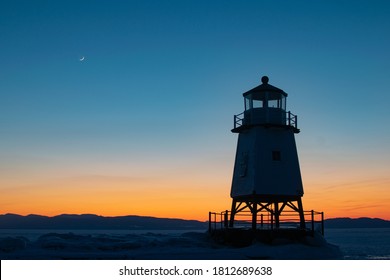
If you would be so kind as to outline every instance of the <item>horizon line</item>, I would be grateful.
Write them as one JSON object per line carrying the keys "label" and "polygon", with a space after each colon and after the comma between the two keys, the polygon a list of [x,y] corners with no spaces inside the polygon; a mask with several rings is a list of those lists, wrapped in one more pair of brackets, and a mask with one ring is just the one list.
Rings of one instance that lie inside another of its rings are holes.
{"label": "horizon line", "polygon": [[[203,221],[196,219],[189,219],[173,217],[160,217],[147,215],[131,214],[124,215],[108,216],[98,214],[90,213],[81,213],[83,214],[77,213],[65,213],[57,214],[52,216],[40,214],[36,214],[32,213],[23,215],[23,214],[12,213],[6,212],[8,213],[0,213],[0,216],[8,215],[12,215],[25,217],[32,216],[38,216],[50,218],[67,215],[72,216],[84,216],[88,215],[100,217],[105,218],[110,218],[127,217],[131,216],[136,217],[150,218],[163,219],[172,219],[189,221],[208,222],[208,220]],[[363,216],[354,218],[345,216],[341,216],[339,217],[325,218],[324,221],[326,220],[335,219],[379,219],[381,220],[390,222],[390,219],[386,219],[382,218],[374,217]]]}

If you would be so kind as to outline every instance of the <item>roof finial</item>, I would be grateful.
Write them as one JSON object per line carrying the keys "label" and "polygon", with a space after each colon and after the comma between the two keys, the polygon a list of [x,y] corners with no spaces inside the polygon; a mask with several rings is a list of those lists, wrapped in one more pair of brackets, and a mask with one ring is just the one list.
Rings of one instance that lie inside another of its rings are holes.
{"label": "roof finial", "polygon": [[269,78],[267,76],[263,76],[261,79],[262,83],[264,84],[268,84]]}

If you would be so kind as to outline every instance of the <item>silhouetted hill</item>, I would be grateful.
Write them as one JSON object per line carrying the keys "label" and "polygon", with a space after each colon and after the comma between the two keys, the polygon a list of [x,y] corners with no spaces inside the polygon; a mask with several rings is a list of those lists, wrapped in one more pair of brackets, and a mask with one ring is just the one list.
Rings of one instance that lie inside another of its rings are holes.
{"label": "silhouetted hill", "polygon": [[324,221],[325,225],[325,228],[385,228],[390,227],[390,221],[385,220],[376,218],[359,218],[355,219],[349,218],[334,218],[332,219],[327,219]]}
{"label": "silhouetted hill", "polygon": [[[74,215],[68,214],[64,214],[52,217],[36,215],[30,215],[24,216],[13,214],[0,215],[0,229],[109,229],[132,230],[136,229],[145,230],[156,230],[173,229],[177,230],[206,229],[207,223],[194,220],[173,219],[131,215],[127,216],[107,217],[90,214]],[[325,220],[325,228],[379,228],[390,227],[390,221],[380,219],[364,218],[353,219],[351,218],[334,218]]]}
{"label": "silhouetted hill", "polygon": [[206,223],[194,220],[188,220],[139,216],[132,215],[130,216],[106,217],[90,214],[74,215],[64,214],[52,217],[41,216],[37,215],[30,215],[24,216],[13,214],[6,214],[4,215],[0,215],[0,229],[114,229],[129,230],[140,229],[149,230],[158,229],[162,230],[167,229],[174,229],[178,230],[183,229],[206,229],[207,225]]}

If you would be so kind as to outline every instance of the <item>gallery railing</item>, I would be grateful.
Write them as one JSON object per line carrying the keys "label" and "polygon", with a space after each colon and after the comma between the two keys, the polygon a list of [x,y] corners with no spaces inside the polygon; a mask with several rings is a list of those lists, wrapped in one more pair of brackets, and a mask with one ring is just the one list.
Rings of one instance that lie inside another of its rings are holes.
{"label": "gallery railing", "polygon": [[234,126],[233,130],[239,129],[239,128],[247,126],[254,124],[259,124],[270,125],[274,124],[286,126],[289,126],[297,130],[298,130],[297,115],[295,115],[289,111],[285,113],[285,117],[283,114],[280,118],[279,122],[276,123],[271,120],[267,118],[259,122],[252,119],[252,114],[248,111],[247,111],[234,116]]}
{"label": "gallery railing", "polygon": [[[258,230],[271,230],[300,228],[300,219],[299,214],[295,211],[284,211],[279,217],[279,222],[277,228],[273,215],[268,212],[261,213],[258,215],[259,219],[256,225]],[[319,212],[312,210],[310,211],[304,211],[306,230],[310,231],[314,234],[315,230],[324,235],[324,212]],[[209,231],[220,229],[229,228],[229,219],[231,212],[227,210],[222,212],[209,212]],[[243,211],[235,214],[234,223],[234,228],[239,228],[248,229],[252,228],[252,213],[249,211]]]}

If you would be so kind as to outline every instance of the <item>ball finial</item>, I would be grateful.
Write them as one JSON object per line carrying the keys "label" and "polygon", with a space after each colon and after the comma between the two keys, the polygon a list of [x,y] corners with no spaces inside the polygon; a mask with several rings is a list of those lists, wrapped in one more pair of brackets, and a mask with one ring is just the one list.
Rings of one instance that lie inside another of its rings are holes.
{"label": "ball finial", "polygon": [[263,76],[261,79],[262,83],[264,84],[268,84],[269,78],[267,76]]}

